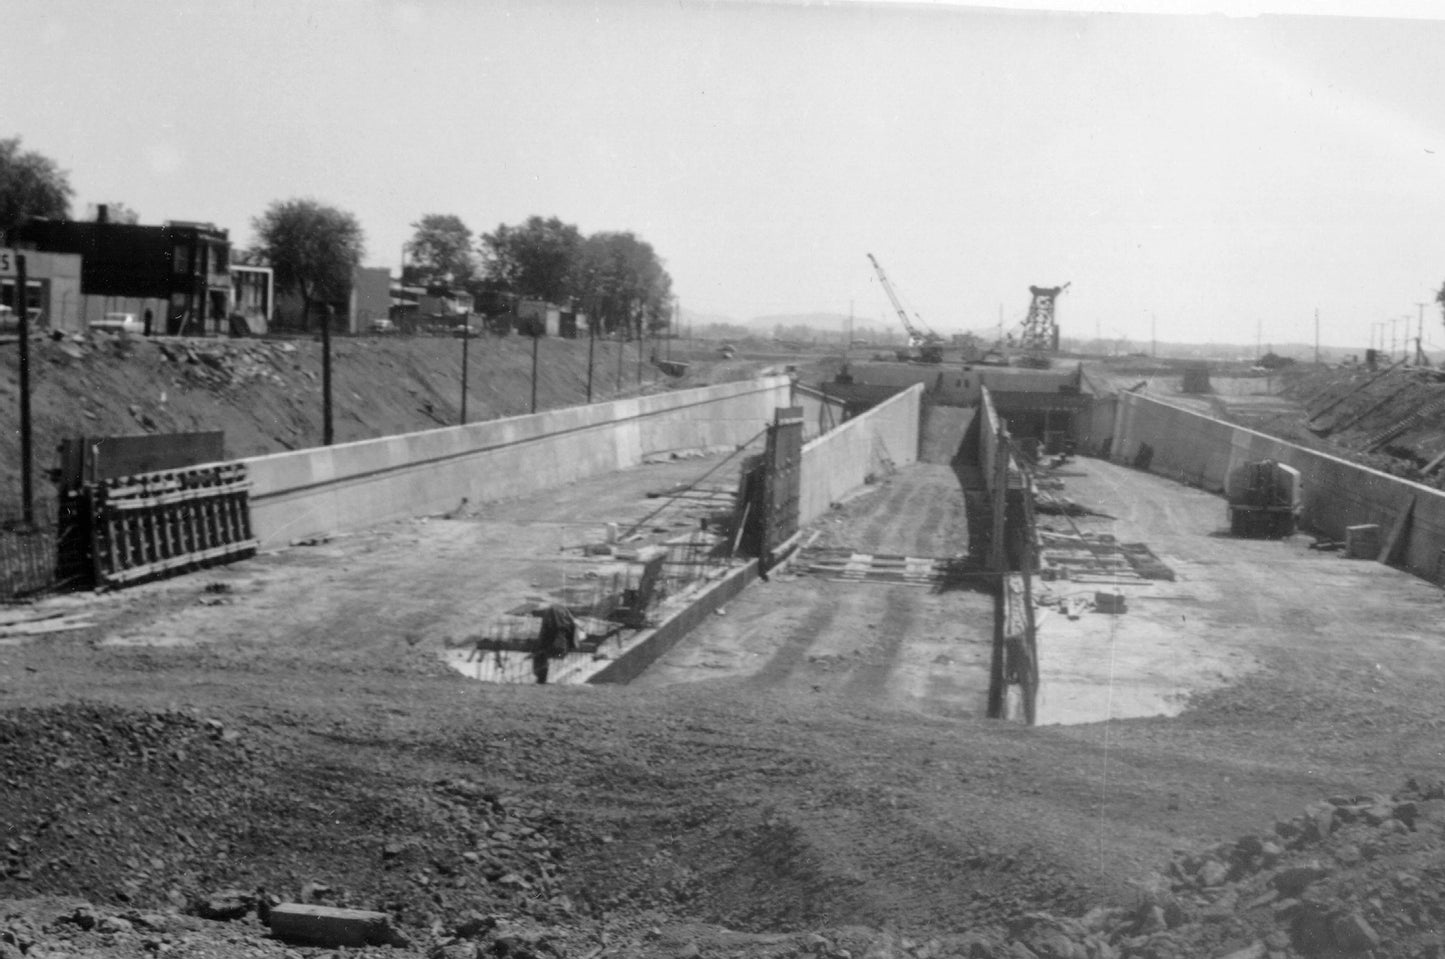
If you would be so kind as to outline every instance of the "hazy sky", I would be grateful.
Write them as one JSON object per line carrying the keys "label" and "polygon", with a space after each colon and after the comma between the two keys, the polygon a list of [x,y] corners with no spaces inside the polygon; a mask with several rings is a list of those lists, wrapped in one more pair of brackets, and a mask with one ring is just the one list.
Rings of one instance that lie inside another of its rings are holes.
{"label": "hazy sky", "polygon": [[[455,213],[478,233],[540,213],[574,223],[583,231],[631,230],[655,246],[687,312],[734,316],[854,310],[861,324],[893,319],[865,253],[876,254],[912,310],[941,332],[1014,324],[1027,309],[1030,285],[1073,284],[1057,306],[1065,336],[1149,338],[1152,316],[1159,340],[1312,341],[1317,308],[1325,344],[1367,346],[1372,323],[1409,316],[1445,282],[1445,21],[1422,19],[1012,11],[943,5],[646,2],[311,0],[297,2],[0,0],[0,136],[16,135],[70,172],[77,218],[94,202],[123,201],[147,221],[209,220],[249,245],[252,219],[274,200],[307,195],[355,213],[366,231],[369,264],[397,266],[411,224],[425,213]],[[1425,307],[1427,341],[1445,345],[1439,308]]]}

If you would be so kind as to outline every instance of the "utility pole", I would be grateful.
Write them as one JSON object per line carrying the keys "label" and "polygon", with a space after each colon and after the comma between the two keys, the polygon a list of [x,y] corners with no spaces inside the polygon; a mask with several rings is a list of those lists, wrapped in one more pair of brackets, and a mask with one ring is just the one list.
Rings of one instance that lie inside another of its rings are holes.
{"label": "utility pole", "polygon": [[334,437],[333,428],[331,358],[331,327],[335,314],[335,306],[328,303],[323,312],[322,346],[323,434],[323,445],[327,446],[332,445]]}
{"label": "utility pole", "polygon": [[1151,311],[1151,357],[1157,357],[1156,317]]}
{"label": "utility pole", "polygon": [[1319,318],[1319,311],[1317,307],[1314,314],[1315,354],[1314,361],[1316,366],[1319,366],[1321,362],[1320,349]]}
{"label": "utility pole", "polygon": [[471,337],[470,312],[464,316],[464,323],[462,327],[462,337],[463,341],[460,413],[460,424],[465,425],[467,421],[467,407],[468,389],[469,341]]}
{"label": "utility pole", "polygon": [[539,331],[535,325],[532,331],[533,346],[532,351],[531,380],[531,413],[535,414],[537,410],[537,383],[538,361],[538,346],[540,338]]}
{"label": "utility pole", "polygon": [[1423,366],[1428,365],[1428,361],[1423,352],[1423,311],[1426,304],[1422,302],[1417,302],[1418,316],[1418,321],[1416,343],[1416,355],[1417,365]]}
{"label": "utility pole", "polygon": [[16,255],[16,270],[15,307],[18,314],[21,465],[22,522],[27,531],[33,529],[33,441],[30,400],[29,351],[29,317],[27,263],[25,255]]}
{"label": "utility pole", "polygon": [[589,344],[588,357],[588,368],[586,398],[588,405],[593,401],[593,389],[594,363],[596,339],[596,322],[594,316],[588,315]]}

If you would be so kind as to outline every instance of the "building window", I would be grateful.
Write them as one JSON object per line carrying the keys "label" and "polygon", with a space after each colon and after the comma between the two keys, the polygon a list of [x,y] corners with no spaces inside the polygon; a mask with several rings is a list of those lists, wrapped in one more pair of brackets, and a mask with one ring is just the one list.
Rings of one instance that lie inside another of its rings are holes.
{"label": "building window", "polygon": [[173,272],[176,274],[187,274],[191,272],[191,247],[184,244],[178,244],[174,247],[173,256]]}

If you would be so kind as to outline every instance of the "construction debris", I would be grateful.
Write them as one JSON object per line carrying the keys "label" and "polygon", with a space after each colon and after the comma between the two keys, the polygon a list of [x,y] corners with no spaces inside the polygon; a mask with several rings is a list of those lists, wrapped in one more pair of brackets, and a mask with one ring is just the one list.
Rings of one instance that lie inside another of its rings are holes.
{"label": "construction debris", "polygon": [[947,558],[913,557],[899,555],[859,553],[849,548],[808,547],[800,551],[794,568],[799,572],[821,574],[834,581],[888,583],[914,586],[935,587],[958,581],[979,570],[972,567],[964,557]]}
{"label": "construction debris", "polygon": [[1154,580],[1172,581],[1176,578],[1173,570],[1165,564],[1144,543],[1119,543],[1111,534],[1083,532],[1065,533],[1041,527],[1039,531],[1040,549],[1040,577],[1045,580],[1067,580],[1075,582],[1111,583],[1128,582],[1145,585]]}

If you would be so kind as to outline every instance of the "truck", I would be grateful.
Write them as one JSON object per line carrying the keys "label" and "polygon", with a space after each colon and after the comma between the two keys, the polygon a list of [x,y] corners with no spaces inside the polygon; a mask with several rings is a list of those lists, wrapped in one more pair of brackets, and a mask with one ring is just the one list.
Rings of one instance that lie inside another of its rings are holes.
{"label": "truck", "polygon": [[1236,536],[1252,538],[1283,538],[1295,533],[1302,508],[1302,486],[1298,469],[1267,459],[1242,463],[1228,471],[1226,482],[1227,508],[1231,533]]}

